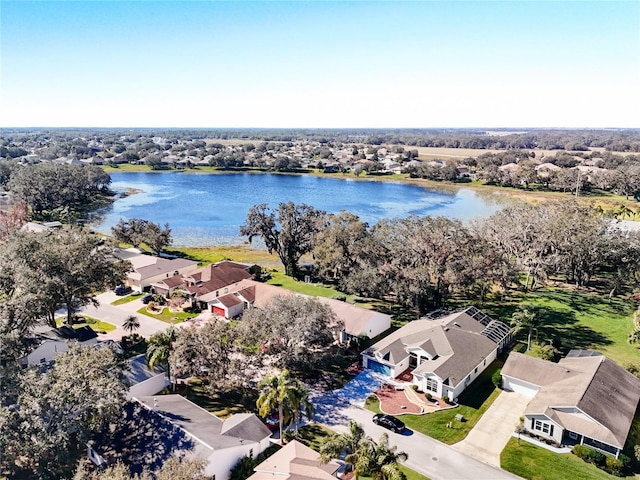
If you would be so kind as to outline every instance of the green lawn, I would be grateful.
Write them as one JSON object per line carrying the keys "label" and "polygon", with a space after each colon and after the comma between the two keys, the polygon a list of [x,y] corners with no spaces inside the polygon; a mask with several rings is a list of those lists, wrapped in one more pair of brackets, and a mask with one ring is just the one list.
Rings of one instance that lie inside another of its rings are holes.
{"label": "green lawn", "polygon": [[632,318],[636,307],[633,301],[619,297],[614,297],[609,304],[608,295],[585,291],[579,291],[572,288],[547,287],[531,293],[511,291],[504,298],[490,301],[478,306],[499,319],[508,323],[518,305],[524,305],[538,309],[540,316],[543,320],[538,332],[539,342],[545,343],[554,339],[562,344],[563,354],[572,349],[595,349],[623,366],[634,363],[640,366],[640,355],[637,347],[628,343],[627,338],[633,328]]}
{"label": "green lawn", "polygon": [[218,390],[214,393],[208,392],[200,380],[194,379],[189,382],[185,392],[181,392],[183,396],[206,410],[223,419],[227,418],[237,413],[257,413],[256,404],[258,396],[257,390],[240,387],[226,390]]}
{"label": "green lawn", "polygon": [[[491,383],[491,375],[503,365],[499,360],[492,363],[463,393],[460,397],[458,407],[423,415],[404,415],[398,416],[409,428],[429,436],[447,444],[452,444],[462,441],[501,392]],[[379,401],[368,401],[365,407],[374,412],[379,413]],[[462,423],[454,419],[457,414],[462,414],[466,421]],[[446,428],[449,422],[453,423],[453,428]]]}
{"label": "green lawn", "polygon": [[143,296],[143,293],[134,293],[129,295],[128,295],[111,302],[111,305],[120,305],[125,304],[140,298]]}
{"label": "green lawn", "polygon": [[517,438],[511,438],[501,454],[501,467],[506,470],[526,479],[533,480],[565,480],[569,478],[584,480],[600,480],[621,478],[611,475],[584,461],[572,454],[558,454],[521,440],[519,446]]}
{"label": "green lawn", "polygon": [[[334,431],[320,424],[309,424],[300,428],[298,433],[297,440],[315,450],[318,451],[328,436],[335,432]],[[429,480],[428,478],[417,472],[401,464],[400,465],[400,469],[406,476],[407,480]],[[372,480],[372,477],[363,476],[359,476],[359,479],[368,480]]]}
{"label": "green lawn", "polygon": [[254,249],[248,246],[216,246],[214,247],[184,247],[167,249],[167,253],[185,257],[203,264],[215,263],[227,259],[243,263],[258,264],[265,267],[272,268],[283,268],[277,255],[269,253],[265,250]]}
{"label": "green lawn", "polygon": [[137,310],[138,313],[153,317],[164,322],[172,324],[182,323],[188,319],[197,316],[197,313],[177,312],[170,312],[168,307],[163,308],[162,312],[155,314],[147,311],[147,307],[145,306]]}
{"label": "green lawn", "polygon": [[335,296],[344,296],[349,298],[350,296],[330,287],[314,283],[306,283],[287,276],[281,271],[271,271],[271,279],[267,281],[267,283],[300,293],[316,297],[326,297],[331,298]]}
{"label": "green lawn", "polygon": [[[86,320],[83,322],[73,324],[73,328],[80,328],[85,326],[89,326],[98,333],[106,333],[115,330],[116,326],[110,323],[104,322],[95,318],[83,315],[77,317],[78,319],[82,318]],[[60,317],[56,319],[56,324],[59,326],[63,325],[66,320],[66,317]]]}

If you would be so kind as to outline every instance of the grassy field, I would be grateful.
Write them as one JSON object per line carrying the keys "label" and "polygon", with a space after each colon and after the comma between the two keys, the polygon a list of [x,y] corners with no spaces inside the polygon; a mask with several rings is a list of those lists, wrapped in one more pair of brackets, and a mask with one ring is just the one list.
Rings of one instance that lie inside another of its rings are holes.
{"label": "grassy field", "polygon": [[[331,429],[319,424],[309,424],[301,428],[298,433],[297,440],[311,448],[318,451],[328,436],[334,433]],[[400,465],[400,469],[405,475],[407,480],[429,480],[428,478],[413,470],[401,464]],[[372,480],[372,477],[364,476],[360,476],[357,478],[364,480]]]}
{"label": "grassy field", "polygon": [[[622,478],[613,476],[584,461],[572,454],[558,454],[521,440],[519,446],[517,439],[511,438],[501,455],[501,467],[506,470],[526,479],[533,480],[567,480],[568,478],[584,480],[600,480]],[[636,477],[623,477],[627,479]]]}
{"label": "grassy field", "polygon": [[311,296],[331,298],[338,295],[352,298],[352,296],[343,293],[331,287],[325,286],[321,284],[309,283],[298,281],[285,275],[283,271],[278,270],[276,271],[271,271],[271,279],[266,283]]}
{"label": "grassy field", "polygon": [[[623,366],[634,363],[640,366],[640,355],[637,347],[628,343],[627,338],[633,327],[632,317],[636,307],[634,301],[621,297],[615,297],[609,302],[608,295],[586,290],[576,290],[572,287],[558,286],[549,286],[531,293],[512,290],[502,298],[496,298],[478,306],[497,318],[509,324],[512,313],[521,305],[537,309],[542,324],[534,335],[542,344],[554,340],[560,342],[564,353],[571,349],[594,349],[604,354]],[[467,305],[466,300],[460,299],[458,305]]]}
{"label": "grassy field", "polygon": [[277,268],[282,269],[282,265],[277,255],[273,254],[269,254],[267,250],[251,248],[250,246],[231,246],[219,245],[221,246],[203,247],[181,247],[168,249],[167,253],[184,257],[202,264],[206,264],[218,262],[224,260],[231,260],[243,263],[258,264],[268,269]]}
{"label": "grassy field", "polygon": [[125,304],[140,298],[143,296],[143,293],[134,293],[129,295],[128,295],[111,302],[111,305],[120,305]]}
{"label": "grassy field", "polygon": [[[460,395],[458,408],[440,411],[424,415],[404,415],[398,416],[409,428],[429,436],[447,444],[453,444],[464,439],[480,418],[498,396],[500,392],[491,381],[491,375],[502,366],[502,361],[495,361]],[[376,400],[367,402],[366,408],[379,414],[379,402]],[[466,421],[462,423],[454,419],[457,414],[462,414]],[[453,423],[453,428],[446,428],[449,422]]]}
{"label": "grassy field", "polygon": [[141,314],[147,315],[167,323],[174,324],[181,323],[185,321],[198,315],[196,313],[178,312],[170,312],[169,308],[165,307],[160,313],[152,313],[148,311],[146,306],[141,308],[137,312]]}

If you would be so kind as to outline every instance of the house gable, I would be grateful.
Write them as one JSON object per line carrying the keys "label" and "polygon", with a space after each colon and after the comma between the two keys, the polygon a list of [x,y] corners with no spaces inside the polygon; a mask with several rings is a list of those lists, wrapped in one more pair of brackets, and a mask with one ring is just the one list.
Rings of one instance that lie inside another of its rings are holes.
{"label": "house gable", "polygon": [[540,384],[540,389],[529,403],[524,414],[529,418],[542,414],[555,421],[565,429],[617,448],[622,449],[628,435],[640,397],[640,380],[609,359],[595,352],[572,351],[557,364],[512,352],[503,368],[503,374],[510,377]]}

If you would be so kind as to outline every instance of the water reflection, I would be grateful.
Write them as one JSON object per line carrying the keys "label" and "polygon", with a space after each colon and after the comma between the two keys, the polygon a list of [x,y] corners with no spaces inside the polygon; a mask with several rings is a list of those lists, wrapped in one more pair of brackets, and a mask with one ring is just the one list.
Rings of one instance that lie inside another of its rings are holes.
{"label": "water reflection", "polygon": [[441,216],[465,220],[487,216],[499,209],[501,199],[495,195],[485,196],[464,188],[456,192],[431,191],[415,185],[386,182],[348,181],[336,178],[267,174],[223,174],[145,173],[112,173],[113,189],[123,192],[132,189],[141,192],[118,199],[95,220],[97,230],[106,234],[122,218],[144,218],[161,224],[168,223],[172,227],[175,246],[188,246],[242,243],[244,239],[237,235],[251,205],[263,202],[274,208],[280,202],[305,203],[331,213],[347,210],[357,215],[364,221],[373,224],[382,218],[401,218],[411,214]]}

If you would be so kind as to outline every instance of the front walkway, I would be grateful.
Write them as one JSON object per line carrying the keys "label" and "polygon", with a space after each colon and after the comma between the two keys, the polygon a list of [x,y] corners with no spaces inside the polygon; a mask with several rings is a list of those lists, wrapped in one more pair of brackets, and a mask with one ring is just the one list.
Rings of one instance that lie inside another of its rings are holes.
{"label": "front walkway", "polygon": [[519,420],[531,398],[518,392],[502,391],[498,397],[484,414],[465,439],[452,446],[455,449],[490,465],[500,467],[500,455],[518,424]]}

